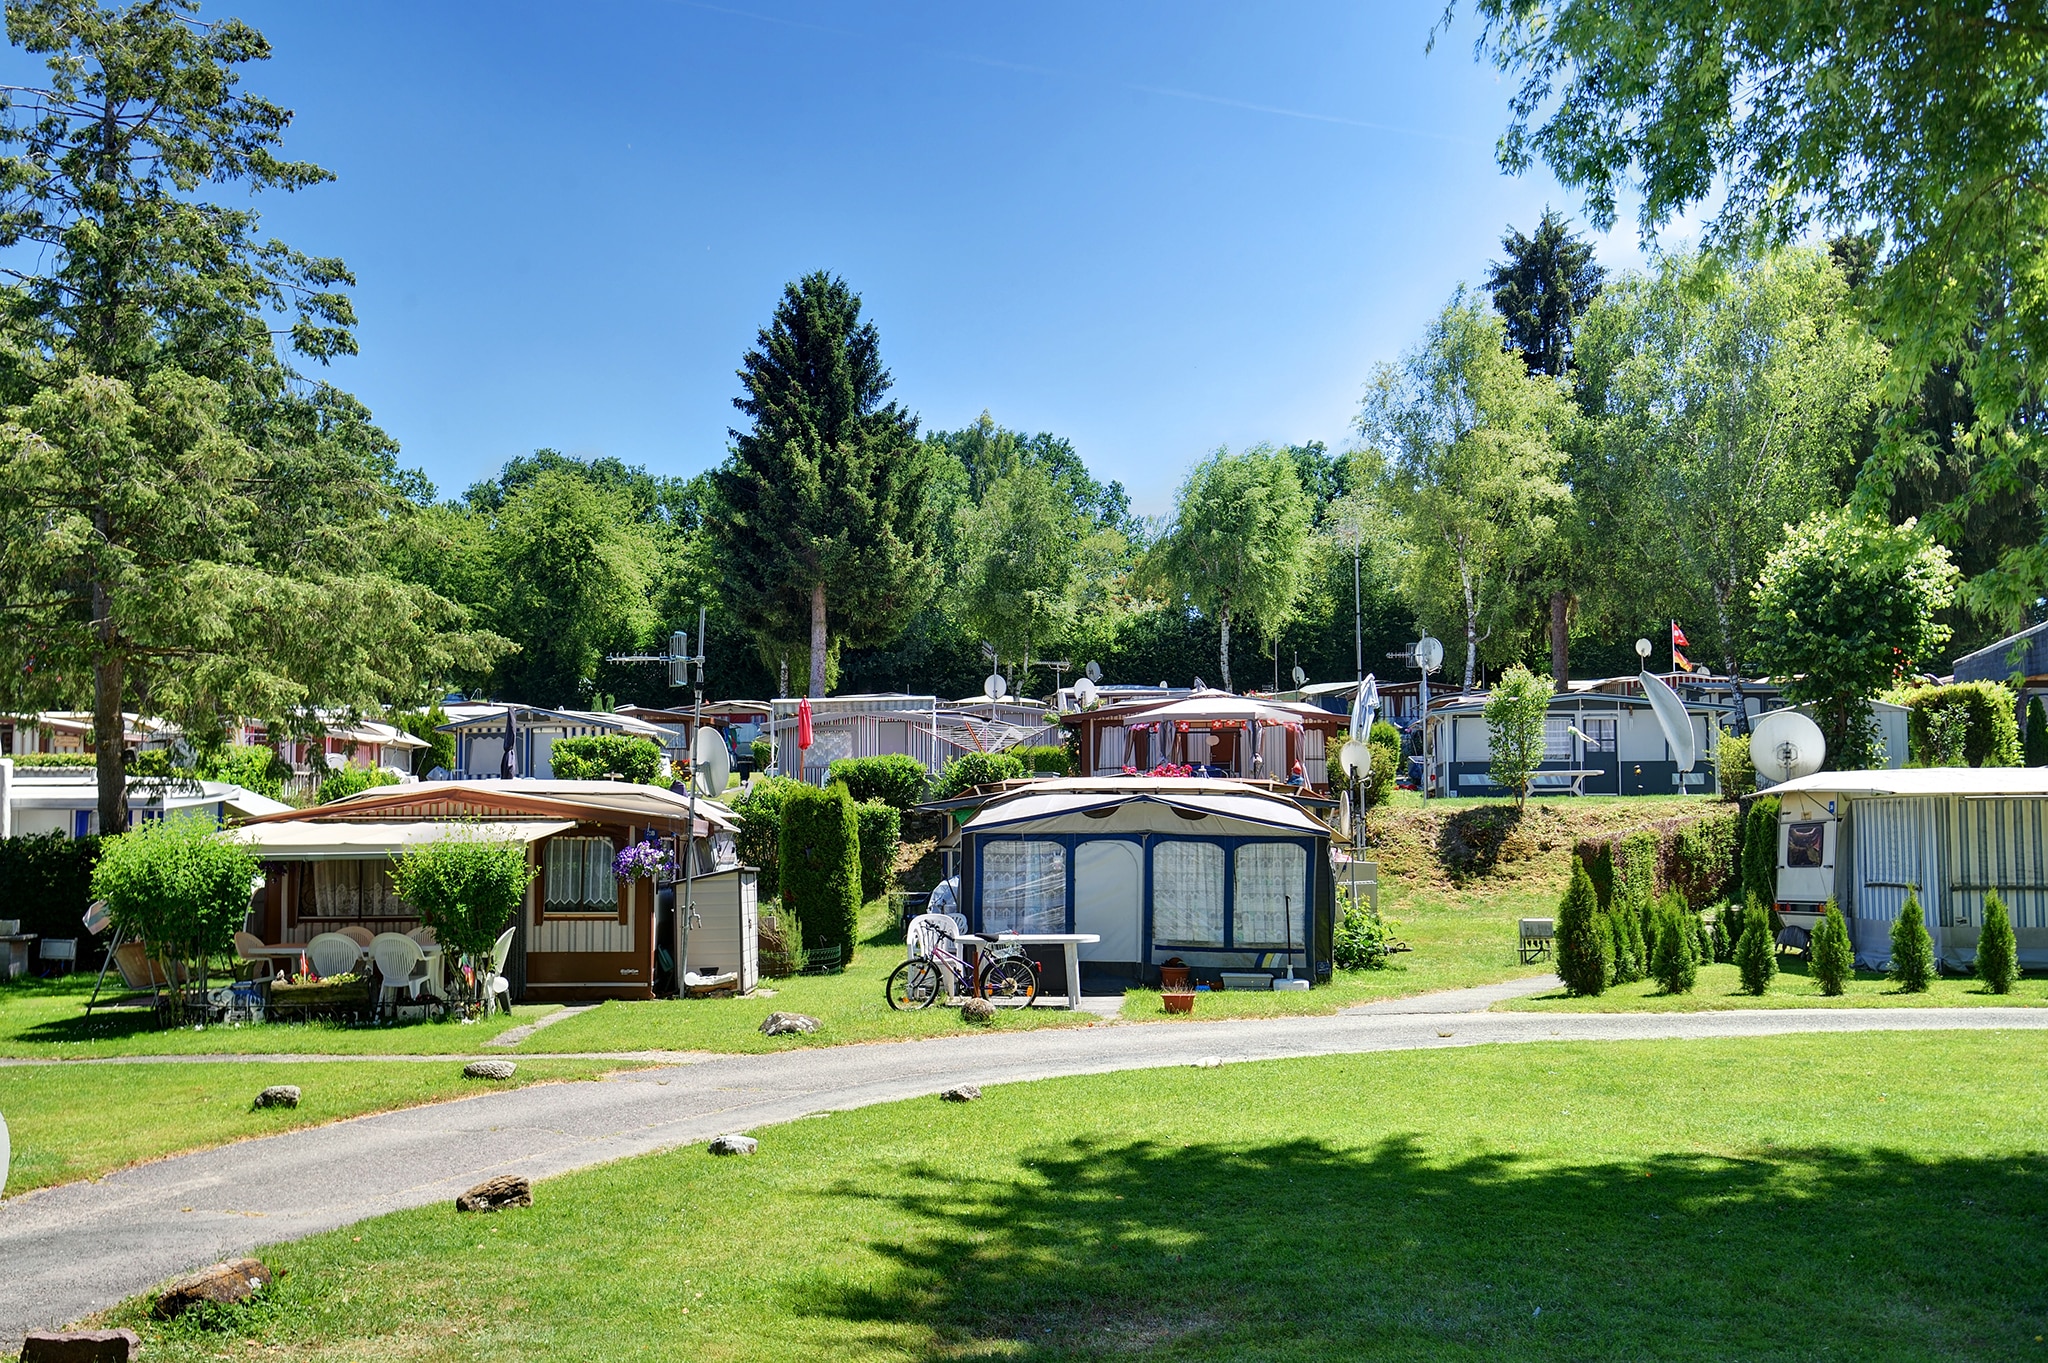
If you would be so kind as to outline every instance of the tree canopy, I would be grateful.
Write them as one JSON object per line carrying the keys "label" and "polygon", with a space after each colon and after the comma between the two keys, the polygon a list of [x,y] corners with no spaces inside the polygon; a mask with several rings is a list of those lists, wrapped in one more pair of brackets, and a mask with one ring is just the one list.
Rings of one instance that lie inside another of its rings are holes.
{"label": "tree canopy", "polygon": [[1534,232],[1526,235],[1509,226],[1501,241],[1506,258],[1491,265],[1487,282],[1495,306],[1505,321],[1507,343],[1520,352],[1532,372],[1563,378],[1572,366],[1577,322],[1598,295],[1607,274],[1595,261],[1592,245],[1572,233],[1562,215],[1546,208]]}

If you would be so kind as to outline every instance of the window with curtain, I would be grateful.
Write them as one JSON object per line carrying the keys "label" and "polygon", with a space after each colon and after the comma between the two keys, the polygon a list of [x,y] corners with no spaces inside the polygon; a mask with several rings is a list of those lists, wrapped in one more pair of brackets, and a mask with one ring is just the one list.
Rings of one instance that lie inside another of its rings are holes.
{"label": "window with curtain", "polygon": [[366,919],[415,916],[413,908],[395,895],[386,862],[365,860],[324,860],[311,863],[311,904],[301,906],[298,916],[304,918]]}
{"label": "window with curtain", "polygon": [[1563,716],[1554,716],[1545,718],[1545,745],[1543,762],[1568,762],[1573,758],[1572,739],[1570,731],[1571,718]]}
{"label": "window with curtain", "polygon": [[1055,841],[1007,841],[987,843],[982,852],[981,911],[983,932],[1058,933],[1066,931],[1066,848]]}
{"label": "window with curtain", "polygon": [[1224,944],[1225,854],[1221,844],[1196,841],[1163,841],[1153,847],[1154,940],[1178,945],[1219,947]]}
{"label": "window with curtain", "polygon": [[1292,946],[1303,947],[1302,911],[1307,898],[1307,853],[1297,843],[1241,843],[1235,852],[1232,940],[1236,947],[1285,948],[1290,945],[1290,922],[1292,926]]}
{"label": "window with curtain", "polygon": [[544,908],[551,912],[616,912],[619,901],[619,887],[612,870],[616,849],[609,837],[556,837],[547,844],[544,877]]}

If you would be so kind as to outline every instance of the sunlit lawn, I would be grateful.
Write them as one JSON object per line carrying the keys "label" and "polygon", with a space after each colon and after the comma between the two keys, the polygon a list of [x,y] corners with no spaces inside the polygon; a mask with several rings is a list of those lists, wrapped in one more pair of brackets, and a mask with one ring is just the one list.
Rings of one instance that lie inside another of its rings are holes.
{"label": "sunlit lawn", "polygon": [[343,1360],[1068,1360],[1072,1359],[1789,1360],[2040,1359],[2048,1323],[2048,1110],[2036,1036],[1998,1032],[1751,1038],[1711,1042],[1542,1044],[1140,1072],[1005,1086],[964,1107],[927,1099],[760,1129],[756,1157],[716,1160],[697,1146],[541,1183],[534,1207],[485,1218],[425,1207],[261,1252],[283,1275],[268,1302],[199,1324],[159,1325],[138,1302],[111,1315],[141,1330],[157,1363],[263,1356]]}
{"label": "sunlit lawn", "polygon": [[1774,983],[1761,997],[1742,992],[1738,968],[1730,963],[1702,966],[1695,989],[1688,993],[1669,995],[1653,980],[1614,986],[1599,996],[1572,998],[1561,990],[1507,1002],[1498,1007],[1539,1011],[1607,1012],[1685,1012],[1729,1009],[1843,1007],[1871,1008],[1993,1006],[2048,1007],[2048,984],[2039,975],[2022,979],[2009,995],[1994,994],[1981,981],[1965,978],[1936,979],[1925,992],[1906,993],[1881,973],[1860,970],[1841,996],[1825,996],[1804,962],[1784,957]]}
{"label": "sunlit lawn", "polygon": [[[12,1158],[4,1192],[9,1196],[42,1186],[94,1176],[139,1161],[359,1115],[548,1080],[587,1078],[617,1067],[600,1062],[522,1061],[512,1081],[463,1079],[460,1062],[425,1061],[297,1063],[232,1062],[0,1067],[0,1112],[10,1127]],[[302,1090],[298,1108],[251,1110],[255,1094],[272,1084],[297,1084]]]}

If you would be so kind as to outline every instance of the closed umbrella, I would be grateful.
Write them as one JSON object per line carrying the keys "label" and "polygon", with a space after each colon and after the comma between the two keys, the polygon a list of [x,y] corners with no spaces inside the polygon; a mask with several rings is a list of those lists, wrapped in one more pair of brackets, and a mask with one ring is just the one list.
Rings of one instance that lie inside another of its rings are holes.
{"label": "closed umbrella", "polygon": [[797,716],[799,749],[807,751],[813,744],[814,738],[813,718],[809,698],[801,699]]}
{"label": "closed umbrella", "polygon": [[504,779],[513,779],[519,775],[516,748],[516,733],[513,712],[509,707],[507,713],[507,724],[504,740],[504,749],[500,765],[500,776]]}

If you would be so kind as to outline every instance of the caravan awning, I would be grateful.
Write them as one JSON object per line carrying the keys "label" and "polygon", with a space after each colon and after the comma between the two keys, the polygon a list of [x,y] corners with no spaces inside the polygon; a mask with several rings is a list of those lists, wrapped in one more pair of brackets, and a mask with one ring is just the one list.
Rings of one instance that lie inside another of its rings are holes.
{"label": "caravan awning", "polygon": [[250,848],[261,860],[361,860],[393,855],[432,841],[455,836],[530,843],[578,826],[571,820],[528,820],[499,822],[457,823],[445,820],[390,822],[355,820],[312,821],[302,820],[244,825],[227,831],[230,839]]}
{"label": "caravan awning", "polygon": [[963,830],[977,833],[1143,803],[1163,805],[1193,817],[1214,815],[1230,820],[1328,837],[1331,829],[1290,801],[1248,793],[1216,793],[1161,790],[1149,792],[1131,791],[1021,793],[991,803],[965,825]]}

